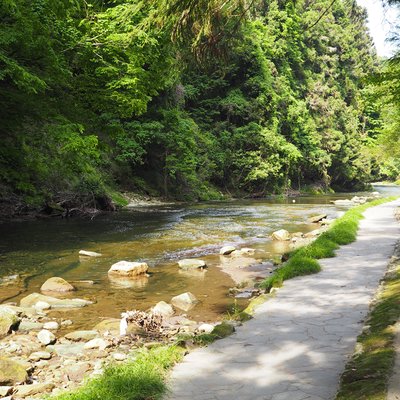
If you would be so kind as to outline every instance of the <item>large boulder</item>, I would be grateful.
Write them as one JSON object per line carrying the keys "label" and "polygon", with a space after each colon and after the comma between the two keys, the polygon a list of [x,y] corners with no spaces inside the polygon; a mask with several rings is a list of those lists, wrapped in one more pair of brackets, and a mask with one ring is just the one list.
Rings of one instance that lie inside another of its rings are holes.
{"label": "large boulder", "polygon": [[226,246],[225,246],[221,248],[219,254],[222,255],[228,255],[232,253],[232,252],[236,250],[237,249],[233,246],[228,246],[230,245]]}
{"label": "large boulder", "polygon": [[280,230],[273,232],[271,236],[273,240],[285,241],[290,240],[290,234],[287,230],[283,229],[280,229]]}
{"label": "large boulder", "polygon": [[14,328],[16,329],[20,320],[20,318],[16,315],[18,314],[11,309],[4,306],[0,306],[0,338],[4,337],[5,336]]}
{"label": "large boulder", "polygon": [[94,303],[88,300],[78,299],[59,299],[54,297],[38,294],[40,293],[33,293],[21,299],[20,303],[21,307],[35,307],[38,302],[47,303],[51,309],[66,308],[80,308]]}
{"label": "large boulder", "polygon": [[308,217],[308,221],[311,223],[316,223],[320,222],[324,219],[327,218],[327,214],[320,214],[318,215],[313,216],[309,218]]}
{"label": "large boulder", "polygon": [[155,305],[152,309],[151,311],[155,314],[158,314],[164,317],[171,317],[174,313],[173,307],[169,304],[163,301],[161,301]]}
{"label": "large boulder", "polygon": [[148,269],[147,263],[143,262],[135,262],[123,261],[119,261],[111,266],[110,271],[109,269],[108,274],[129,277],[133,277],[141,275],[146,273]]}
{"label": "large boulder", "polygon": [[53,277],[46,280],[46,282],[41,286],[40,290],[43,292],[68,292],[73,291],[76,289],[72,285],[62,278],[58,277]]}
{"label": "large boulder", "polygon": [[187,292],[176,296],[171,299],[171,303],[176,307],[180,309],[185,311],[189,311],[191,309],[195,306],[195,304],[199,302],[197,298],[191,293]]}
{"label": "large boulder", "polygon": [[25,366],[23,364],[5,357],[0,357],[0,385],[13,385],[27,381],[28,375]]}
{"label": "large boulder", "polygon": [[185,259],[178,261],[179,268],[184,269],[182,270],[187,270],[201,268],[206,268],[207,266],[205,262],[205,261],[197,259]]}

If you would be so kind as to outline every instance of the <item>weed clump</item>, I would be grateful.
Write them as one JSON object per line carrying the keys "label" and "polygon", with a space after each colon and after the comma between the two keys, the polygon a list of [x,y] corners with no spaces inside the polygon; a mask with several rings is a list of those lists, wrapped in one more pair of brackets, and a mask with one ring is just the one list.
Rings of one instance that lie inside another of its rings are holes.
{"label": "weed clump", "polygon": [[73,392],[67,392],[53,398],[53,400],[95,400],[102,399],[125,400],[161,399],[167,390],[164,380],[166,372],[170,368],[183,357],[184,350],[177,346],[164,346],[146,350],[139,351],[136,358],[121,365],[112,364],[105,369],[103,374],[97,378],[89,380],[81,387]]}

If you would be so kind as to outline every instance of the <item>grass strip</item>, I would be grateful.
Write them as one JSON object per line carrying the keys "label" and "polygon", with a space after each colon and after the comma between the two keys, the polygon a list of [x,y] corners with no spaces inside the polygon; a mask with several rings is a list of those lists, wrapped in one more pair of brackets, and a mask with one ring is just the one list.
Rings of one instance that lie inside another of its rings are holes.
{"label": "grass strip", "polygon": [[327,231],[323,233],[313,242],[306,246],[296,250],[289,254],[289,259],[282,267],[278,268],[274,274],[262,282],[260,286],[268,291],[275,287],[281,286],[285,280],[300,276],[316,273],[320,271],[321,267],[317,260],[324,258],[335,257],[335,251],[342,245],[348,244],[356,240],[359,222],[363,217],[363,212],[367,209],[396,199],[396,197],[378,199],[353,208],[349,210],[341,217],[334,221]]}
{"label": "grass strip", "polygon": [[161,399],[167,390],[165,379],[167,371],[176,363],[182,359],[185,350],[178,346],[173,345],[156,347],[149,350],[143,348],[137,353],[135,358],[121,365],[112,364],[106,367],[103,374],[98,377],[87,380],[85,384],[72,392],[67,392],[51,398],[53,400],[104,400],[108,399],[117,400],[154,400]]}
{"label": "grass strip", "polygon": [[394,346],[395,334],[394,326],[400,318],[400,244],[398,244],[387,273],[381,283],[381,289],[361,335],[357,338],[356,352],[348,363],[341,379],[339,391],[335,400],[386,400],[388,382],[392,373],[395,357],[395,350]]}

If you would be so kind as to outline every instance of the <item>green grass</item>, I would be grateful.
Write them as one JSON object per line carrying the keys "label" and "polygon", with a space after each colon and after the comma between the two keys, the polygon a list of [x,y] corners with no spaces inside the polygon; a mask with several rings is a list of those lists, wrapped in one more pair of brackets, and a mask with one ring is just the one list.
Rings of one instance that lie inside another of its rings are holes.
{"label": "green grass", "polygon": [[[359,349],[348,363],[342,376],[339,391],[335,400],[386,400],[387,394],[387,385],[393,369],[395,355],[394,342],[395,335],[394,328],[395,323],[400,319],[400,257],[394,263],[394,273],[390,273],[386,275],[382,283],[383,289],[378,299],[377,303],[370,313],[364,332],[357,339]],[[397,251],[398,258],[400,256],[400,249],[398,246]]]}
{"label": "green grass", "polygon": [[380,199],[355,207],[349,210],[341,217],[334,221],[327,231],[323,233],[312,243],[289,254],[289,260],[270,277],[263,281],[260,286],[268,291],[273,287],[278,287],[282,285],[283,281],[299,276],[311,274],[319,272],[322,268],[316,259],[335,257],[335,251],[342,245],[348,244],[356,240],[359,222],[363,217],[363,213],[366,209],[395,199],[395,196],[390,198]]}
{"label": "green grass", "polygon": [[136,358],[121,365],[117,365],[113,364],[107,367],[102,375],[97,378],[90,379],[82,386],[76,390],[71,392],[67,392],[51,398],[53,400],[101,400],[105,399],[120,400],[152,400],[161,399],[167,390],[165,382],[165,377],[166,373],[176,362],[180,361],[183,356],[184,350],[177,346],[164,346],[153,348],[150,350],[143,349],[139,351]]}

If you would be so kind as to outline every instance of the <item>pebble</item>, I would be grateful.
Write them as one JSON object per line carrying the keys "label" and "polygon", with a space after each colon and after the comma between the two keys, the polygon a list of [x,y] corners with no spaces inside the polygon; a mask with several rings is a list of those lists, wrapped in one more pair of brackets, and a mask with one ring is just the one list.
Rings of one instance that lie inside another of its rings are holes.
{"label": "pebble", "polygon": [[44,323],[43,328],[49,330],[58,330],[60,326],[59,325],[56,321],[52,321]]}
{"label": "pebble", "polygon": [[127,359],[127,355],[122,353],[113,353],[112,356],[114,359],[114,360],[119,361],[123,361]]}
{"label": "pebble", "polygon": [[214,325],[203,323],[205,324],[201,324],[198,328],[198,330],[199,332],[210,333],[213,331],[214,327]]}
{"label": "pebble", "polygon": [[47,360],[51,358],[51,353],[50,353],[46,351],[39,351],[41,352],[36,352],[32,353],[29,357],[29,360],[36,361],[38,361],[42,359],[45,360]]}

